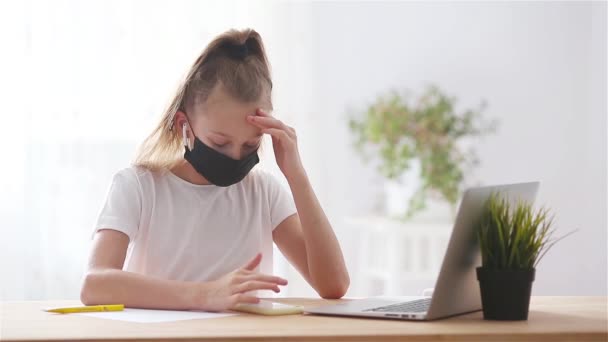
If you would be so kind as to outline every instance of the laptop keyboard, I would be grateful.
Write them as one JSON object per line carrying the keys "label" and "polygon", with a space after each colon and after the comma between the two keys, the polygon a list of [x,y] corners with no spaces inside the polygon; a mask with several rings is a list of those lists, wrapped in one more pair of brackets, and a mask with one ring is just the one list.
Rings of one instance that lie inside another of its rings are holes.
{"label": "laptop keyboard", "polygon": [[400,303],[369,309],[363,311],[382,312],[424,312],[428,311],[431,301],[431,297],[422,299]]}

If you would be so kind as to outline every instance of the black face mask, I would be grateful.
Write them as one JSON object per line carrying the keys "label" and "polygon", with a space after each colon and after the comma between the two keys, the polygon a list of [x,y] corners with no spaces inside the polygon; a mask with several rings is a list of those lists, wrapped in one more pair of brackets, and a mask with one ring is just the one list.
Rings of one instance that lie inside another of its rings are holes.
{"label": "black face mask", "polygon": [[238,160],[233,159],[217,151],[206,145],[199,139],[195,137],[194,142],[194,146],[191,151],[187,145],[185,148],[184,158],[193,166],[195,170],[213,184],[219,186],[224,187],[232,185],[241,181],[259,161],[257,150],[242,159]]}

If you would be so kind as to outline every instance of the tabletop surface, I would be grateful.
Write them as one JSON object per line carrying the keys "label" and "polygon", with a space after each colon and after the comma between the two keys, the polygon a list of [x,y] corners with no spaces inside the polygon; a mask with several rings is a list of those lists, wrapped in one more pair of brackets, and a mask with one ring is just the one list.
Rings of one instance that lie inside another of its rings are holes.
{"label": "tabletop surface", "polygon": [[[205,341],[285,340],[336,341],[342,340],[375,341],[409,340],[416,341],[443,340],[466,341],[519,340],[574,341],[591,340],[608,341],[607,306],[607,297],[532,297],[528,321],[504,322],[483,320],[480,312],[429,322],[398,321],[392,320],[299,315],[270,317],[246,314],[220,318],[159,323],[136,323],[103,319],[72,314],[62,315],[43,312],[43,308],[74,305],[82,305],[76,301],[1,302],[0,311],[0,341],[62,341],[77,340],[100,341],[108,340],[119,341],[147,341],[162,340]],[[275,298],[271,300],[283,303],[311,307],[343,302],[349,299],[327,300],[311,298]]]}

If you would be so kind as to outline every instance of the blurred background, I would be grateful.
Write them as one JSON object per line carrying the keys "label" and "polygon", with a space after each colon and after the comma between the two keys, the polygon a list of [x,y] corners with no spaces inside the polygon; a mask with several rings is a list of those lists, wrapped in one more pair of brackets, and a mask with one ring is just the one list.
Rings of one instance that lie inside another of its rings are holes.
{"label": "blurred background", "polygon": [[[534,295],[607,295],[607,219],[606,185],[607,49],[606,2],[366,2],[186,1],[78,1],[10,0],[0,2],[0,119],[5,128],[0,135],[0,300],[77,299],[91,243],[90,235],[114,173],[129,164],[137,146],[153,126],[192,62],[214,36],[230,28],[252,27],[262,34],[273,70],[275,115],[297,129],[302,158],[317,194],[341,242],[352,279],[348,296],[421,294],[422,289],[433,286],[447,242],[458,197],[465,186],[538,180],[542,182],[537,203],[553,209],[558,236],[579,229],[552,249],[539,266],[533,290]],[[427,199],[416,200],[415,192],[431,178],[423,162],[424,151],[381,149],[372,142],[390,136],[398,141],[412,132],[389,129],[398,116],[382,117],[387,105],[397,113],[433,113],[434,123],[459,122],[467,128],[453,134],[454,144],[430,161],[430,165],[448,165],[433,180],[435,185]],[[289,278],[291,284],[281,295],[314,296],[314,292],[276,251],[274,272]],[[265,149],[261,166],[280,176],[270,148]],[[403,213],[422,203],[426,206],[410,216]]]}

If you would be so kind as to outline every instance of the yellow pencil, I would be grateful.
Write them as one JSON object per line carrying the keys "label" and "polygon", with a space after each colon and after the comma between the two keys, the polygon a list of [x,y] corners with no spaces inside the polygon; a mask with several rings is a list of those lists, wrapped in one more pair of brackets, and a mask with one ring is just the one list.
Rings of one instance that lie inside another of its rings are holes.
{"label": "yellow pencil", "polygon": [[74,307],[70,307],[47,309],[43,311],[64,314],[69,313],[78,313],[93,312],[116,311],[120,311],[124,310],[124,304],[114,304],[110,305],[98,305],[90,306]]}

